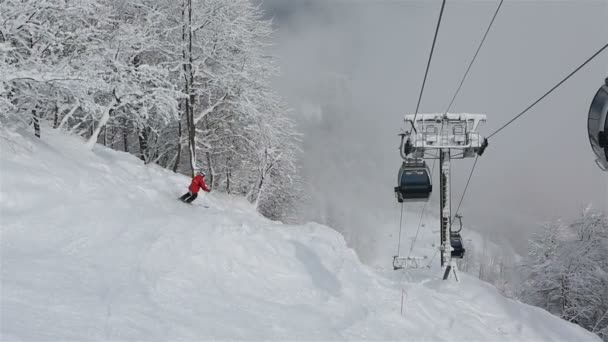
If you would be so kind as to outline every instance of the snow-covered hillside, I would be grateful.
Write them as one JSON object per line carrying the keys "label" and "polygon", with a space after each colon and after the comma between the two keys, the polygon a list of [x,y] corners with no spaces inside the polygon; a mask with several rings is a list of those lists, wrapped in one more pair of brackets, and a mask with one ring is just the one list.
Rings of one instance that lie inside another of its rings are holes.
{"label": "snow-covered hillside", "polygon": [[[215,193],[200,197],[191,207],[175,200],[186,189],[189,179],[152,165],[145,166],[133,156],[99,147],[87,151],[80,139],[45,130],[41,140],[0,127],[1,320],[0,339],[6,341],[113,340],[304,339],[309,340],[395,340],[538,341],[542,340],[599,341],[595,336],[542,310],[503,298],[490,286],[462,274],[460,283],[441,281],[436,270],[419,270],[410,272],[376,271],[362,264],[340,235],[332,229],[313,223],[296,226],[285,225],[262,218],[244,199]],[[405,296],[404,313],[400,313],[402,292]]]}

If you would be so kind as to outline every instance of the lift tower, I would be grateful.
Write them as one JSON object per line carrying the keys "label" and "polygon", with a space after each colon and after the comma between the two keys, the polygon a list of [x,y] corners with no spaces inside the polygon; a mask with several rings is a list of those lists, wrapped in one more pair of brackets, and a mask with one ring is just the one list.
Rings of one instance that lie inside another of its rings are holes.
{"label": "lift tower", "polygon": [[[400,155],[405,161],[427,159],[439,159],[440,165],[440,241],[441,265],[444,270],[444,279],[448,278],[452,270],[457,280],[456,265],[453,259],[464,256],[461,239],[459,233],[452,233],[451,226],[450,176],[451,160],[468,158],[483,154],[487,144],[487,139],[481,137],[478,132],[479,125],[487,120],[484,114],[447,114],[411,114],[405,115],[406,130],[401,135]],[[454,245],[460,246],[460,251],[455,250]]]}

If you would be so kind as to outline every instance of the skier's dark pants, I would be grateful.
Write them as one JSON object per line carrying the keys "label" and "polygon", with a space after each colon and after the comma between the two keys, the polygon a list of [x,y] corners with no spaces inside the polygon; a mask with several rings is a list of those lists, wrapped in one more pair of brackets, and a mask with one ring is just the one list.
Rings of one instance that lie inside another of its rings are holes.
{"label": "skier's dark pants", "polygon": [[187,192],[189,193],[187,193],[180,197],[180,200],[184,201],[182,202],[190,203],[196,199],[198,195],[195,193]]}

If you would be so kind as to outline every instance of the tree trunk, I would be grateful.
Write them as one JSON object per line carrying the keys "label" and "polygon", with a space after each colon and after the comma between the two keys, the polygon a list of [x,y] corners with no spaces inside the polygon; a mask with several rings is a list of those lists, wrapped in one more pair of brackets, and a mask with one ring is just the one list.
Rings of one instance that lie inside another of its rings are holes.
{"label": "tree trunk", "polygon": [[268,161],[268,152],[267,147],[264,152],[264,161],[261,166],[260,169],[260,177],[258,185],[257,193],[254,201],[256,209],[258,208],[259,204],[259,200],[261,196],[264,184],[265,177],[266,173],[266,165]]}
{"label": "tree trunk", "polygon": [[264,183],[264,173],[262,170],[262,172],[258,186],[258,188],[255,200],[254,205],[257,211],[259,208],[259,202],[262,194]]}
{"label": "tree trunk", "polygon": [[188,57],[189,75],[188,73],[189,81],[189,103],[188,101],[190,119],[191,123],[190,132],[190,136],[192,156],[192,171],[193,177],[196,170],[196,144],[195,137],[196,133],[195,126],[196,124],[194,120],[194,109],[195,95],[192,88],[194,81],[194,77],[192,45],[192,0],[188,0]]}
{"label": "tree trunk", "polygon": [[54,108],[54,113],[53,128],[56,129],[58,127],[59,123],[59,110],[57,105],[55,105]]}
{"label": "tree trunk", "polygon": [[142,161],[147,164],[147,160],[146,157],[148,153],[148,140],[149,136],[147,128],[143,128],[138,135],[140,151],[140,156],[139,156]]}
{"label": "tree trunk", "polygon": [[177,153],[175,162],[173,166],[173,172],[177,172],[177,171],[181,156],[181,151],[182,147],[181,143],[182,135],[182,131],[181,122],[182,118],[180,117],[178,120],[178,127],[177,146]]}
{"label": "tree trunk", "polygon": [[80,106],[80,104],[78,100],[77,100],[75,105],[74,106],[61,120],[56,128],[62,128],[73,115]]}
{"label": "tree trunk", "polygon": [[111,129],[110,146],[113,149],[115,149],[116,137],[116,133],[117,131],[115,127]]}
{"label": "tree trunk", "polygon": [[34,108],[31,112],[32,112],[32,116],[34,128],[35,136],[39,138],[41,137],[40,130],[39,118],[38,117],[37,112]]}
{"label": "tree trunk", "polygon": [[123,138],[123,146],[124,152],[129,152],[128,145],[128,132],[125,127],[122,128]]}
{"label": "tree trunk", "polygon": [[103,114],[102,117],[93,131],[86,145],[91,150],[97,141],[102,128],[104,128],[113,112],[116,101],[113,101],[106,109]]}
{"label": "tree trunk", "polygon": [[[182,17],[183,21],[182,32],[182,49],[184,80],[185,82],[184,87],[186,96],[184,109],[187,120],[188,142],[190,160],[191,172],[193,177],[196,170],[196,168],[195,124],[193,114],[193,105],[195,97],[192,88],[193,83],[192,50],[192,5],[191,0],[184,0],[182,3]],[[188,12],[186,17],[186,7]]]}
{"label": "tree trunk", "polygon": [[209,184],[212,190],[214,187],[214,186],[213,182],[215,178],[215,171],[213,168],[213,163],[211,160],[211,153],[207,152],[205,152],[205,154],[207,158],[207,164],[209,168]]}
{"label": "tree trunk", "polygon": [[226,193],[229,194],[230,194],[230,183],[231,171],[230,167],[227,168],[226,183]]}
{"label": "tree trunk", "polygon": [[112,93],[114,97],[112,101],[104,111],[102,117],[98,123],[87,143],[87,148],[92,149],[98,139],[101,129],[105,127],[110,117],[114,111],[117,104],[120,103],[120,99],[116,95],[115,88]]}
{"label": "tree trunk", "polygon": [[561,281],[561,287],[562,303],[562,307],[561,311],[562,316],[564,315],[568,304],[567,297],[567,289],[566,291],[567,286],[566,281],[566,277],[563,275],[562,274]]}

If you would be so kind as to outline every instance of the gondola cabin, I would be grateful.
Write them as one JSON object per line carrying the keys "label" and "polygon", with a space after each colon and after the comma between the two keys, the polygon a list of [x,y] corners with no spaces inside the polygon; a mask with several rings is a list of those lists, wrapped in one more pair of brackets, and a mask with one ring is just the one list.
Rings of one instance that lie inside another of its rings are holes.
{"label": "gondola cabin", "polygon": [[451,255],[452,258],[463,258],[464,256],[465,250],[463,246],[461,234],[452,232],[450,235],[450,244],[452,248]]}
{"label": "gondola cabin", "polygon": [[592,148],[597,157],[596,163],[604,170],[608,170],[608,78],[605,79],[605,84],[601,86],[594,97],[589,111],[588,122],[588,134]]}
{"label": "gondola cabin", "polygon": [[398,202],[401,203],[405,201],[410,202],[427,201],[429,198],[432,191],[431,174],[427,165],[422,159],[407,159],[402,164],[398,173],[398,186],[394,189]]}

